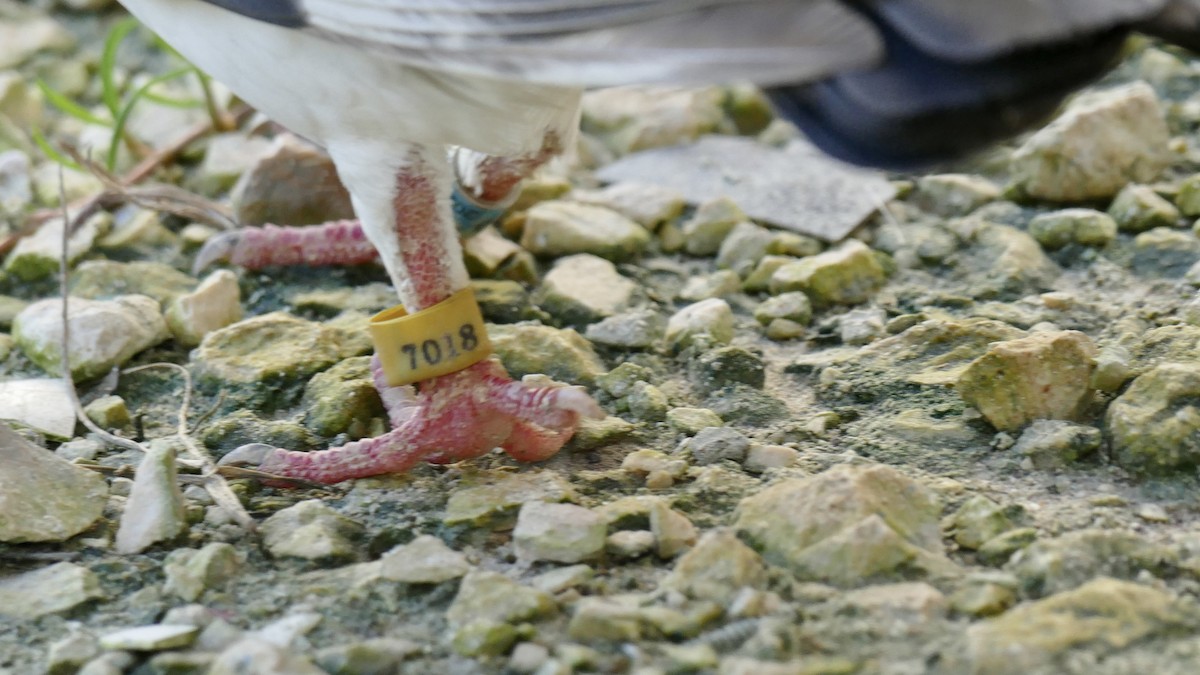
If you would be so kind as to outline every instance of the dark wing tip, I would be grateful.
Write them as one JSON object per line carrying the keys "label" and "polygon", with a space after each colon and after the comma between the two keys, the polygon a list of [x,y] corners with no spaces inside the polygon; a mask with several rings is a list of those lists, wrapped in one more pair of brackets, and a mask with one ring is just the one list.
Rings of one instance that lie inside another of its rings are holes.
{"label": "dark wing tip", "polygon": [[299,28],[307,25],[307,20],[298,0],[201,0],[208,3],[253,19],[288,28]]}

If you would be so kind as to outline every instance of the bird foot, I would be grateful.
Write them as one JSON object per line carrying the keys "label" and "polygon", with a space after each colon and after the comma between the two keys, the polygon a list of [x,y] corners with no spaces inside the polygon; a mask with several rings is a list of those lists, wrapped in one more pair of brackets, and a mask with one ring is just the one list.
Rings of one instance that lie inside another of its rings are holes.
{"label": "bird foot", "polygon": [[251,465],[264,472],[280,476],[329,483],[380,474],[406,471],[422,461],[441,465],[478,457],[499,446],[514,459],[531,462],[550,458],[572,437],[582,418],[602,418],[604,414],[592,398],[579,388],[566,386],[533,387],[511,380],[497,360],[490,358],[460,371],[422,383],[419,393],[411,386],[393,387],[386,384],[377,359],[372,360],[376,383],[394,428],[383,436],[351,442],[341,447],[317,452],[297,452],[256,444],[241,447],[221,458],[222,465]]}

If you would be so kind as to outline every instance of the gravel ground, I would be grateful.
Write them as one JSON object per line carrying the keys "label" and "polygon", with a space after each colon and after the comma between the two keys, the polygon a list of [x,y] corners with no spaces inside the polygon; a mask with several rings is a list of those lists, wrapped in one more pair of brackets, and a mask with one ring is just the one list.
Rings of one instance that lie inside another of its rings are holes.
{"label": "gravel ground", "polygon": [[[1136,40],[1125,63],[1040,131],[957,166],[926,175],[841,174],[817,167],[753,89],[615,90],[588,94],[579,151],[532,181],[505,220],[467,243],[467,262],[498,353],[513,374],[585,385],[610,416],[587,426],[553,460],[526,466],[501,455],[327,487],[268,488],[249,478],[229,479],[229,490],[259,525],[252,534],[202,486],[196,461],[254,441],[311,451],[382,433],[387,421],[370,381],[366,317],[394,303],[381,267],[190,270],[197,249],[220,225],[125,205],[88,220],[71,239],[72,370],[90,418],[144,447],[120,449],[75,426],[59,383],[58,220],[6,252],[0,291],[0,411],[17,431],[0,430],[0,673],[790,673],[1193,673],[1200,656],[1200,529],[1195,466],[1200,462],[1200,151],[1200,61]],[[59,168],[32,145],[29,134],[104,149],[110,137],[100,54],[120,10],[50,11],[0,3],[0,224],[6,237],[58,204]],[[239,128],[192,141],[150,178],[227,206],[241,223],[315,223],[349,216],[347,198],[322,152],[251,116]],[[815,210],[774,214],[751,189],[737,199],[689,193],[704,172],[660,148],[715,134],[739,135],[745,142],[721,145],[731,167],[763,155],[821,181],[801,201]],[[195,77],[170,82],[135,107],[114,167],[118,174],[210,119],[203,105],[164,104],[203,98]],[[123,102],[140,81],[179,65],[136,31],[124,41],[113,75]],[[63,172],[68,198],[85,199],[103,188],[89,173]],[[100,119],[66,115],[34,84],[39,78]],[[636,157],[652,178],[602,185]],[[164,362],[184,366],[193,384],[162,366],[113,376],[110,370]],[[191,442],[175,435],[186,402]],[[863,217],[847,215],[855,198],[872,200]]]}

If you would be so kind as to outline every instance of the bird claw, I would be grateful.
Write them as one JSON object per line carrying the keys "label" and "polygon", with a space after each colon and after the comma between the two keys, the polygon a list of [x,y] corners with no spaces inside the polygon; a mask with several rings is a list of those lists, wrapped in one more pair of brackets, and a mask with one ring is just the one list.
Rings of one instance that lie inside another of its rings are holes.
{"label": "bird claw", "polygon": [[259,467],[276,448],[267,444],[259,443],[252,443],[240,446],[226,454],[217,461],[217,466]]}
{"label": "bird claw", "polygon": [[234,252],[243,237],[239,231],[226,231],[209,238],[204,244],[196,256],[192,270],[193,275],[198,275],[212,265],[218,262],[227,262],[231,260]]}

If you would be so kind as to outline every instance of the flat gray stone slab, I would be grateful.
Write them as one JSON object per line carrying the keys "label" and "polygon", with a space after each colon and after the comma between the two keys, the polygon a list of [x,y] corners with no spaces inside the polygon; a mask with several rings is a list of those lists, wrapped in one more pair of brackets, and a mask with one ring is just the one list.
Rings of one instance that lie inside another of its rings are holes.
{"label": "flat gray stone slab", "polygon": [[691,204],[695,205],[722,196],[732,198],[745,213],[756,220],[831,242],[840,241],[895,194],[894,188],[880,173],[847,165],[825,156],[807,142],[796,141],[781,149],[762,144],[750,138],[730,136],[705,136],[694,144],[653,149],[629,155],[600,169],[596,175],[605,182],[626,182],[650,184],[677,191]]}

